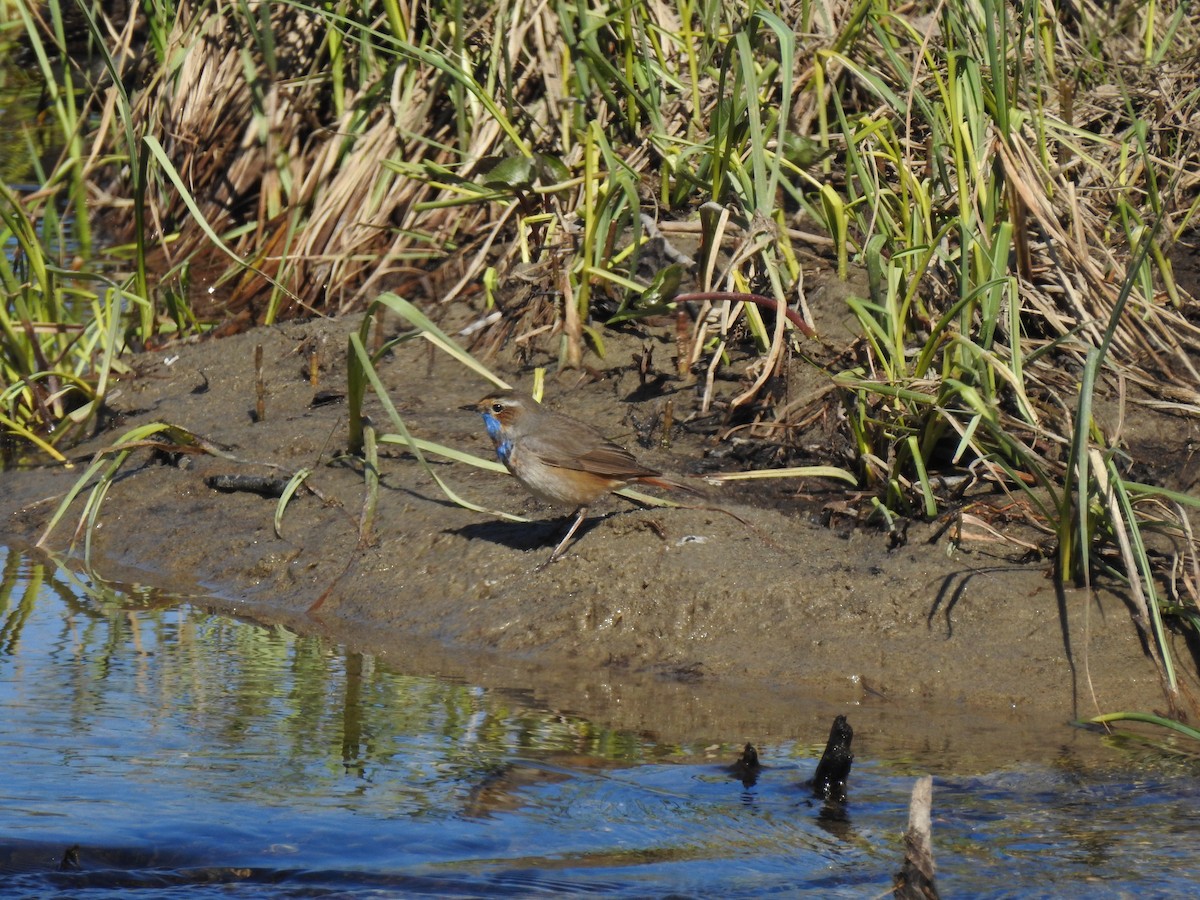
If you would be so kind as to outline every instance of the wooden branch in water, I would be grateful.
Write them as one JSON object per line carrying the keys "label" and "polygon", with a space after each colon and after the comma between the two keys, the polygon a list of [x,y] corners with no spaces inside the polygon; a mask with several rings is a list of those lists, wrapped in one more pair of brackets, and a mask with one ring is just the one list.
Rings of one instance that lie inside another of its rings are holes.
{"label": "wooden branch in water", "polygon": [[936,868],[933,856],[931,830],[932,777],[927,775],[917,780],[914,786],[910,806],[908,828],[905,834],[905,859],[902,869],[895,877],[893,895],[898,900],[940,900],[934,879]]}

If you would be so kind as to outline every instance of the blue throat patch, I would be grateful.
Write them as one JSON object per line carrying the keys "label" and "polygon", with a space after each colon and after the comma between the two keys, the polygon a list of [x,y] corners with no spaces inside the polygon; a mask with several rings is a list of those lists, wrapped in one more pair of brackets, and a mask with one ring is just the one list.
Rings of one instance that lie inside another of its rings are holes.
{"label": "blue throat patch", "polygon": [[493,415],[486,412],[482,414],[488,434],[495,444],[498,459],[504,464],[508,463],[512,448],[512,442],[504,438],[502,422]]}
{"label": "blue throat patch", "polygon": [[489,437],[495,442],[500,442],[503,428],[502,423],[493,415],[486,412],[482,414]]}

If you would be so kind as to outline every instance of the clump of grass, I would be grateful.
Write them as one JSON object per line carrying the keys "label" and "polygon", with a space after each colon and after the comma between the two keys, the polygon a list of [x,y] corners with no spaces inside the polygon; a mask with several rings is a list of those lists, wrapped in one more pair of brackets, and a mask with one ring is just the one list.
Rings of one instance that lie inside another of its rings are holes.
{"label": "clump of grass", "polygon": [[117,474],[137,450],[150,450],[163,453],[211,453],[226,456],[224,451],[199,436],[173,424],[156,422],[132,428],[109,447],[97,453],[91,463],[64,496],[51,517],[38,541],[39,546],[45,545],[76,499],[86,491],[85,502],[72,537],[72,544],[80,538],[84,538],[85,558],[90,560],[92,538],[103,501]]}
{"label": "clump of grass", "polygon": [[[819,52],[820,81],[844,83],[829,96],[846,143],[847,190],[834,196],[822,185],[822,208],[834,232],[859,241],[871,284],[869,296],[849,301],[864,333],[860,364],[837,373],[863,476],[878,484],[886,508],[932,517],[957,495],[936,488],[930,473],[937,467],[969,473],[973,484],[1010,492],[1054,538],[1057,569],[1063,579],[1088,584],[1099,566],[1126,580],[1143,601],[1140,619],[1173,706],[1180,698],[1155,585],[1170,577],[1139,540],[1148,504],[1131,502],[1115,458],[1119,437],[1102,433],[1092,413],[1091,395],[1109,378],[1133,379],[1160,397],[1197,386],[1187,355],[1196,329],[1160,298],[1178,295],[1155,241],[1155,230],[1166,218],[1162,192],[1179,199],[1187,192],[1175,160],[1150,148],[1142,97],[1133,86],[1123,86],[1124,114],[1109,128],[1090,130],[1050,110],[1067,77],[1062,58],[1072,44],[1045,41],[1034,12],[987,4],[976,7],[946,6],[924,35],[896,16],[867,14],[872,36],[848,51]],[[1153,522],[1192,545],[1186,517],[1176,508]],[[851,83],[878,105],[847,109]],[[1090,182],[1104,188],[1086,205],[1079,201],[1078,185]],[[1196,609],[1193,593],[1174,599],[1175,608]],[[1116,64],[1100,52],[1088,62],[1100,67]],[[920,47],[916,56],[901,52],[903,38]],[[1169,152],[1196,153],[1194,140]],[[1124,257],[1111,251],[1114,242],[1129,248]],[[1074,158],[1070,167],[1056,164],[1063,154]],[[1137,160],[1137,189],[1129,179]],[[1181,386],[1178,372],[1192,372]]]}
{"label": "clump of grass", "polygon": [[136,306],[137,299],[107,277],[74,272],[49,253],[45,229],[52,226],[33,217],[27,204],[12,190],[0,184],[0,236],[14,254],[0,256],[0,281],[6,300],[0,308],[0,427],[11,435],[24,440],[59,462],[67,462],[58,447],[86,431],[101,409],[111,376],[124,367],[119,359],[126,304]]}

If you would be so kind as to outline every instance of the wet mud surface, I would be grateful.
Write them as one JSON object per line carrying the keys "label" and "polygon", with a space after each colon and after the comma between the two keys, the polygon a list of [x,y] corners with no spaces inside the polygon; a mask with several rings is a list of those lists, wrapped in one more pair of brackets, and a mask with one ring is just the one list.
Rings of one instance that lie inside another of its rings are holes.
{"label": "wet mud surface", "polygon": [[[1057,592],[1046,561],[1021,562],[1019,547],[997,540],[950,543],[947,530],[914,522],[899,547],[874,529],[829,523],[822,510],[844,495],[841,488],[797,481],[764,488],[722,486],[713,498],[753,526],[711,509],[639,508],[617,497],[597,506],[565,559],[539,570],[563,530],[562,512],[539,506],[512,478],[430,456],[438,474],[462,496],[483,506],[527,515],[530,523],[509,522],[452,504],[404,448],[385,444],[380,451],[380,495],[371,541],[359,542],[359,523],[366,493],[360,464],[339,457],[346,445],[345,401],[313,403],[319,391],[344,391],[346,339],[358,318],[283,325],[139,356],[110,399],[122,420],[74,453],[81,462],[136,424],[169,421],[228,449],[235,458],[134,453],[104,500],[91,547],[91,567],[98,578],[156,584],[179,594],[199,592],[226,611],[329,636],[408,670],[534,690],[544,703],[625,726],[678,737],[722,731],[740,740],[739,726],[767,718],[820,739],[833,713],[853,701],[904,721],[923,740],[937,740],[986,711],[1013,742],[1019,733],[1103,711],[1159,708],[1163,696],[1120,593]],[[488,392],[488,384],[418,339],[386,356],[378,371],[413,434],[485,457],[492,453],[480,420],[458,408]],[[656,469],[695,473],[714,448],[680,427],[669,448],[637,446],[635,422],[658,414],[670,396],[679,422],[695,404],[693,394],[680,389],[635,402],[638,377],[617,367],[590,383],[551,381],[545,402],[592,423]],[[15,469],[0,474],[0,535],[9,542],[37,540],[60,499],[84,469]],[[282,517],[282,538],[274,531],[276,500],[251,492],[217,492],[205,482],[214,475],[285,475],[303,467],[313,471]],[[606,359],[626,361],[648,339],[669,353],[667,337],[642,335],[611,341]],[[79,501],[45,544],[66,551],[83,505]],[[262,345],[267,413],[257,420],[254,356]],[[802,699],[816,705],[812,723],[788,721]],[[379,402],[368,394],[368,409],[381,431],[390,430]],[[497,363],[497,371],[527,389],[529,377]],[[306,354],[318,348],[319,382],[313,386]]]}

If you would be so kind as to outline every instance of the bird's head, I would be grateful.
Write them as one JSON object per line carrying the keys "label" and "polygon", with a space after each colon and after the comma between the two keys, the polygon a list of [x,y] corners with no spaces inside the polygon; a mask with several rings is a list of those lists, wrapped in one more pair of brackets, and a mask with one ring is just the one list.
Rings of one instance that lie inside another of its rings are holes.
{"label": "bird's head", "polygon": [[489,436],[495,441],[500,441],[504,435],[512,436],[521,432],[523,423],[535,415],[540,406],[530,395],[514,391],[504,391],[491,394],[474,403],[463,408],[480,414],[484,420]]}

